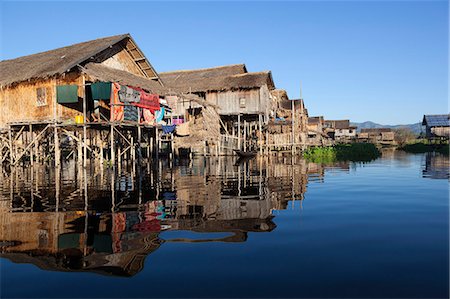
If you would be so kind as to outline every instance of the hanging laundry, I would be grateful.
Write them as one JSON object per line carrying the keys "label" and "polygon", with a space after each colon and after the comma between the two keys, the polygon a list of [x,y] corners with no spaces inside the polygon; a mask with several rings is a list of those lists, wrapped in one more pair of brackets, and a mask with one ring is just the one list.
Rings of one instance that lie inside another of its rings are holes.
{"label": "hanging laundry", "polygon": [[160,123],[158,122],[162,121],[163,118],[165,113],[165,108],[163,107],[161,107],[161,110],[155,112],[156,122],[156,123]]}
{"label": "hanging laundry", "polygon": [[140,100],[140,92],[137,90],[130,87],[121,85],[120,87],[119,94],[119,100],[123,103],[138,103]]}
{"label": "hanging laundry", "polygon": [[66,103],[77,103],[78,101],[78,86],[76,85],[60,85],[62,86],[57,86],[57,102],[61,104]]}
{"label": "hanging laundry", "polygon": [[112,84],[111,110],[111,121],[121,121],[123,120],[124,112],[124,108],[122,103],[120,103],[118,93],[120,89],[120,85],[116,83]]}
{"label": "hanging laundry", "polygon": [[140,99],[139,103],[134,103],[134,105],[140,107],[148,109],[153,112],[156,111],[160,110],[159,96],[155,94],[151,94],[144,92],[146,91],[141,90]]}
{"label": "hanging laundry", "polygon": [[172,124],[179,125],[184,123],[184,119],[180,118],[175,118],[172,120]]}
{"label": "hanging laundry", "polygon": [[162,128],[164,134],[169,134],[175,131],[176,125],[163,125]]}
{"label": "hanging laundry", "polygon": [[109,82],[98,82],[91,84],[92,99],[96,100],[101,100],[99,99],[105,100],[109,100],[111,97],[111,83]]}
{"label": "hanging laundry", "polygon": [[147,109],[143,109],[143,113],[144,123],[150,125],[154,125],[155,123],[155,117],[153,113],[149,110]]}
{"label": "hanging laundry", "polygon": [[138,111],[138,107],[136,107],[132,105],[126,105],[124,108],[124,120],[127,121],[137,122],[139,119]]}

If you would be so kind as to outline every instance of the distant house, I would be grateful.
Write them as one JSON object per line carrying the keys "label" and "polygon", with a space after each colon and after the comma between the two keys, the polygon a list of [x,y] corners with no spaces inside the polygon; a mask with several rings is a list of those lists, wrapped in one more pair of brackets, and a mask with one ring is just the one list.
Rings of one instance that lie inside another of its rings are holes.
{"label": "distant house", "polygon": [[348,120],[325,120],[324,123],[324,127],[327,129],[325,130],[329,129],[330,133],[328,133],[328,135],[332,134],[334,139],[338,141],[349,141],[352,139],[356,138],[356,127],[354,126],[350,126],[350,121]]}
{"label": "distant house", "polygon": [[363,141],[382,144],[390,145],[395,143],[394,140],[394,132],[392,129],[388,128],[363,128],[359,134],[358,133],[357,137],[359,141]]}
{"label": "distant house", "polygon": [[450,134],[450,114],[442,114],[440,115],[424,115],[423,119],[422,124],[425,128],[426,138],[444,138],[448,139]]}
{"label": "distant house", "polygon": [[332,139],[333,138],[326,134],[325,122],[323,116],[315,116],[313,117],[308,117],[307,131],[308,133],[308,144],[313,146],[322,145],[326,145],[330,143],[331,143]]}
{"label": "distant house", "polygon": [[[293,142],[298,146],[305,145],[307,140],[307,120],[308,118],[303,99],[289,99],[287,92],[281,89],[276,89],[271,91],[272,101],[270,120],[267,126],[268,134],[268,143],[275,148],[282,149],[288,149]],[[292,134],[292,128],[294,127],[294,134]],[[291,125],[293,120],[294,122],[294,126]],[[294,120],[293,118],[293,111],[294,113]]]}

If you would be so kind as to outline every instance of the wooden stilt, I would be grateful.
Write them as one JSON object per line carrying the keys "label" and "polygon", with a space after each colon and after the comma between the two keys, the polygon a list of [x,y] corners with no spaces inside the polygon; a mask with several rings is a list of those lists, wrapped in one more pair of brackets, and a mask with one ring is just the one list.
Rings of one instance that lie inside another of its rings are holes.
{"label": "wooden stilt", "polygon": [[242,115],[238,114],[238,128],[237,126],[238,133],[237,131],[238,135],[238,149],[241,150],[241,116]]}
{"label": "wooden stilt", "polygon": [[58,130],[57,125],[55,122],[54,129],[54,143],[55,161],[55,167],[58,168],[60,167],[61,157],[60,146]]}
{"label": "wooden stilt", "polygon": [[263,141],[262,135],[263,137],[262,130],[262,115],[259,114],[258,117],[259,131],[259,135],[257,139],[259,144],[259,150],[261,156],[263,153]]}
{"label": "wooden stilt", "polygon": [[111,163],[114,167],[115,163],[115,158],[114,141],[115,143],[114,136],[114,126],[111,122],[110,127],[110,151]]}
{"label": "wooden stilt", "polygon": [[10,125],[8,131],[9,148],[9,152],[10,162],[11,164],[15,164],[15,160],[13,151],[12,134],[12,128]]}

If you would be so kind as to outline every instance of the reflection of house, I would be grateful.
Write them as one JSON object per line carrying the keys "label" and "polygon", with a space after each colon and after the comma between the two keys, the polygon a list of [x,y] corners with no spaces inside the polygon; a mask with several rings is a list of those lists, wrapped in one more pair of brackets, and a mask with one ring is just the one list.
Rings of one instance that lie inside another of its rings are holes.
{"label": "reflection of house", "polygon": [[327,134],[328,135],[333,138],[337,141],[346,142],[348,142],[356,138],[356,127],[354,126],[350,126],[350,121],[348,120],[325,120],[324,123],[325,130]]}
{"label": "reflection of house", "polygon": [[433,152],[431,152],[426,154],[425,168],[423,171],[423,177],[434,179],[449,179],[450,165],[449,156]]}
{"label": "reflection of house", "polygon": [[426,138],[443,138],[448,139],[450,134],[450,114],[443,114],[441,115],[424,115],[423,119],[422,124],[425,128]]}
{"label": "reflection of house", "polygon": [[2,214],[2,222],[0,236],[0,242],[7,245],[1,248],[1,256],[16,262],[23,262],[32,263],[45,270],[70,271],[88,271],[108,275],[131,276],[142,270],[146,256],[160,246],[158,235],[161,228],[160,221],[151,215],[152,211],[148,210],[146,213],[130,212],[125,212],[110,214],[94,215],[83,212],[11,213]]}
{"label": "reflection of house", "polygon": [[394,138],[394,133],[392,129],[388,128],[365,128],[360,130],[362,131],[357,135],[358,141],[375,143],[376,144],[391,145],[395,143]]}

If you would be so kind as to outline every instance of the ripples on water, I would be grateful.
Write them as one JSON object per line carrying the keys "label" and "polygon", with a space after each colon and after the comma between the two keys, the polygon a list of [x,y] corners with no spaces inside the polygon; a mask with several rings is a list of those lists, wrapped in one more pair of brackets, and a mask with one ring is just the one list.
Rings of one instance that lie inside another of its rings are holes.
{"label": "ripples on water", "polygon": [[[145,297],[187,296],[228,297],[262,296],[275,297],[384,297],[439,296],[448,294],[448,260],[441,256],[448,248],[448,235],[442,234],[448,224],[447,201],[449,170],[449,158],[438,154],[412,155],[396,152],[385,152],[382,158],[367,164],[341,162],[333,165],[322,165],[289,158],[256,159],[237,165],[234,158],[198,159],[190,161],[177,161],[173,167],[165,160],[135,168],[125,166],[117,170],[95,168],[79,169],[74,162],[64,163],[60,175],[48,166],[18,168],[1,172],[0,194],[2,281],[4,295],[24,297],[100,297],[104,296]],[[21,288],[20,278],[22,274],[33,280],[45,276],[47,270],[66,272],[87,272],[118,277],[134,277],[125,283],[116,284],[102,276],[77,276],[77,281],[84,283],[76,288],[70,284],[70,277],[49,275],[57,284],[52,290],[44,288],[38,283],[31,282],[26,289]],[[435,257],[427,261],[428,251],[423,257],[429,264],[422,269],[414,270],[417,243],[424,232],[434,245],[426,248]],[[411,265],[411,272],[427,269],[428,275],[400,279],[394,287],[388,282],[405,270],[405,263]],[[382,264],[393,257],[384,250],[386,245],[399,252],[408,251],[415,256],[398,256],[396,267]],[[402,238],[410,233],[399,220],[422,223],[418,236]],[[151,279],[158,285],[169,287],[167,292],[160,288],[149,293],[141,279]],[[422,293],[409,286],[414,281],[432,278],[436,281],[421,286]],[[289,281],[288,275],[308,283],[300,290],[296,284],[284,286],[284,280]],[[194,279],[204,291],[179,282]],[[367,274],[358,273],[353,262],[366,265]],[[309,253],[309,258],[293,255],[293,249]],[[86,289],[97,288],[86,296],[77,292],[77,288]],[[361,253],[372,251],[374,245],[380,249],[362,259]],[[425,195],[434,196],[436,201],[423,202]],[[375,290],[373,285],[394,288],[390,290]],[[21,267],[17,263],[38,266],[32,269]],[[428,189],[432,181],[422,179],[439,179]],[[225,244],[243,244],[239,248]],[[403,209],[403,215],[398,218],[399,209]],[[145,262],[154,255],[152,262]],[[234,285],[226,285],[224,279]]]}

